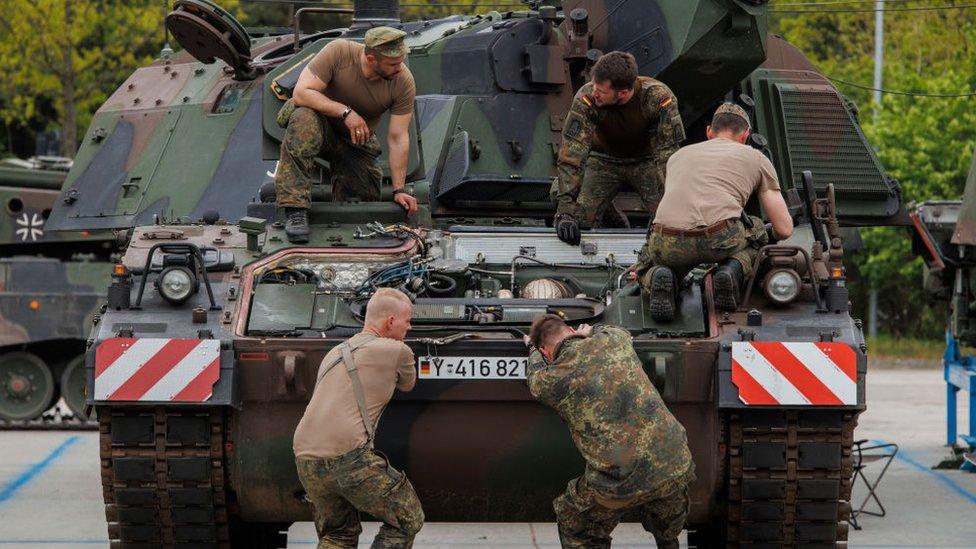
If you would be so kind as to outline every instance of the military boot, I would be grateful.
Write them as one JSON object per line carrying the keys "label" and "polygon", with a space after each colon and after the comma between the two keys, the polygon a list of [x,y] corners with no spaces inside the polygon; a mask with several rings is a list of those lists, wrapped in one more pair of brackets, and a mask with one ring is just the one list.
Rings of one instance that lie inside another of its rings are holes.
{"label": "military boot", "polygon": [[657,266],[652,273],[650,284],[650,310],[651,316],[655,321],[662,322],[670,322],[674,318],[676,307],[676,298],[675,277],[670,268],[663,266]]}
{"label": "military boot", "polygon": [[289,208],[284,209],[286,210],[286,220],[285,231],[288,241],[294,243],[304,243],[308,242],[309,233],[308,214],[308,210],[303,208]]}
{"label": "military boot", "polygon": [[738,307],[743,278],[743,271],[742,266],[739,261],[731,258],[722,262],[719,266],[714,276],[714,286],[716,306],[719,310],[728,311],[735,311]]}

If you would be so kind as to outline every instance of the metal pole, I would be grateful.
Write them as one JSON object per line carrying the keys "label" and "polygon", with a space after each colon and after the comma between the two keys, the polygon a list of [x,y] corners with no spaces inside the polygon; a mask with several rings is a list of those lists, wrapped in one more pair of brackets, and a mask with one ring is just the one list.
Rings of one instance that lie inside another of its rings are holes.
{"label": "metal pole", "polygon": [[[874,69],[873,96],[873,117],[876,123],[881,110],[883,73],[884,23],[884,0],[876,0],[875,11]],[[869,337],[876,338],[878,325],[878,290],[872,285],[869,294],[868,331]]]}
{"label": "metal pole", "polygon": [[162,0],[161,5],[162,10],[163,34],[163,41],[164,43],[160,53],[160,57],[165,57],[173,54],[173,50],[170,46],[169,41],[168,29],[165,22],[168,11],[168,0]]}
{"label": "metal pole", "polygon": [[868,329],[868,336],[872,338],[877,338],[878,304],[878,290],[872,287],[869,292]]}
{"label": "metal pole", "polygon": [[883,52],[884,46],[884,0],[876,0],[875,13],[875,33],[874,50],[875,54],[874,65],[874,91],[873,95],[874,103],[874,117],[877,118],[881,107],[882,95],[881,91],[882,87]]}

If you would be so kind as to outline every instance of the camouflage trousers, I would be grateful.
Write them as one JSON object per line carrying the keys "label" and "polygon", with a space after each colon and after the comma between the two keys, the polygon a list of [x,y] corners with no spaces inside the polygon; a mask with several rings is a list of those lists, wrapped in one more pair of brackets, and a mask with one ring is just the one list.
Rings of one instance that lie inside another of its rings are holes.
{"label": "camouflage trousers", "polygon": [[345,136],[336,131],[325,116],[309,108],[295,107],[293,101],[289,99],[278,114],[278,123],[286,128],[280,149],[280,158],[275,178],[276,193],[278,206],[285,207],[309,208],[311,203],[311,189],[315,179],[315,158],[319,157],[329,162],[332,179],[332,201],[341,201],[351,197],[357,197],[364,201],[376,201],[380,198],[382,171],[376,161],[382,150],[375,133],[364,145],[355,145]]}
{"label": "camouflage trousers", "polygon": [[416,534],[424,523],[424,513],[414,489],[404,473],[392,468],[385,458],[369,449],[361,448],[333,459],[296,459],[300,481],[315,509],[314,520],[319,539],[318,549],[356,548],[361,531],[360,512],[369,514],[383,523],[372,545],[373,549],[411,548]]}
{"label": "camouflage trousers", "polygon": [[681,236],[664,234],[651,229],[648,238],[639,254],[636,272],[643,287],[648,290],[655,266],[667,266],[673,271],[676,281],[681,281],[691,270],[704,263],[718,263],[730,258],[736,259],[743,266],[743,280],[748,280],[753,270],[753,263],[758,254],[758,250],[768,241],[762,220],[752,216],[753,229],[746,229],[739,219],[728,227],[710,235],[695,236],[687,235]]}
{"label": "camouflage trousers", "polygon": [[563,549],[602,549],[611,547],[611,533],[626,513],[636,510],[644,529],[652,534],[656,540],[663,542],[677,539],[684,527],[689,510],[688,486],[695,478],[694,473],[690,471],[674,481],[665,483],[661,488],[652,493],[639,496],[627,501],[609,500],[601,496],[599,492],[592,488],[582,476],[570,481],[565,493],[558,497],[553,504],[556,516],[560,542]]}
{"label": "camouflage trousers", "polygon": [[585,227],[598,227],[616,195],[626,186],[638,193],[644,207],[653,218],[663,194],[665,170],[665,163],[657,161],[651,157],[632,159],[623,159],[597,153],[590,153],[586,162],[584,175],[579,194],[576,200],[576,218]]}

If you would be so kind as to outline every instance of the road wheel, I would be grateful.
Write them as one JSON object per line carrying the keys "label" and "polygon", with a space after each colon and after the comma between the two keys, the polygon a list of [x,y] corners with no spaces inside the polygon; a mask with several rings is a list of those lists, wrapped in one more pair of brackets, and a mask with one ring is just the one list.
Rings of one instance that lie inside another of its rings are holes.
{"label": "road wheel", "polygon": [[75,416],[79,419],[85,421],[89,419],[84,412],[86,393],[86,373],[84,365],[85,358],[84,353],[71,360],[66,366],[60,378],[60,385],[61,393],[68,407]]}
{"label": "road wheel", "polygon": [[8,420],[31,420],[37,418],[52,405],[52,399],[55,395],[55,384],[51,373],[44,361],[32,353],[24,352],[14,352],[0,356],[0,418]]}

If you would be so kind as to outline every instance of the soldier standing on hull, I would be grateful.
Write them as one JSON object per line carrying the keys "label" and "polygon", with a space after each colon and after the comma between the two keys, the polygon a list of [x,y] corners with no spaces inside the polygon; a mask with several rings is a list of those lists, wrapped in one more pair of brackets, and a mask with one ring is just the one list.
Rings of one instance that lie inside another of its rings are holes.
{"label": "soldier standing on hull", "polygon": [[709,140],[682,148],[668,162],[664,195],[645,244],[639,255],[636,271],[643,287],[650,292],[651,315],[655,320],[667,322],[673,319],[676,307],[677,286],[690,271],[701,263],[720,263],[714,277],[716,306],[723,310],[736,310],[743,280],[750,276],[759,249],[769,241],[762,219],[750,216],[752,228],[746,228],[742,220],[743,207],[753,193],[758,193],[759,203],[771,222],[774,236],[782,240],[792,235],[793,223],[782,195],[774,167],[768,158],[757,150],[744,144],[750,133],[749,117],[742,108],[732,103],[724,103],[716,111],[706,133]]}
{"label": "soldier standing on hull", "polygon": [[696,477],[684,427],[672,415],[648,378],[633,348],[630,334],[622,328],[608,325],[571,329],[559,316],[550,314],[535,318],[525,342],[533,348],[528,363],[527,376],[529,388],[534,397],[557,411],[567,424],[575,444],[586,463],[584,474],[570,481],[566,492],[553,501],[562,548],[609,548],[613,530],[627,511],[637,510],[644,528],[653,534],[659,548],[677,548],[679,535],[684,526],[689,507],[688,486]]}
{"label": "soldier standing on hull", "polygon": [[333,182],[332,198],[336,201],[355,196],[367,202],[380,199],[382,172],[375,162],[382,150],[375,133],[383,112],[391,112],[387,139],[394,201],[412,214],[416,212],[417,201],[404,189],[409,148],[409,125],[413,112],[415,93],[415,79],[403,63],[410,49],[403,43],[404,32],[390,27],[376,27],[365,32],[364,45],[342,39],[331,41],[302,70],[292,98],[282,108],[278,115],[278,124],[286,128],[280,151],[280,160],[275,178],[277,203],[287,211],[286,234],[290,242],[308,242],[308,219],[314,170],[314,160],[318,155],[330,162]]}
{"label": "soldier standing on hull", "polygon": [[564,124],[562,142],[557,161],[557,177],[551,193],[557,205],[554,223],[559,239],[574,246],[580,243],[580,223],[585,227],[597,227],[617,194],[625,184],[638,193],[645,208],[653,219],[662,195],[667,159],[677,150],[685,135],[675,96],[666,85],[650,77],[638,76],[636,62],[632,54],[616,51],[601,56],[591,69],[592,81],[582,86],[576,95]]}
{"label": "soldier standing on hull", "polygon": [[411,391],[416,381],[413,353],[402,341],[410,327],[412,305],[408,297],[396,289],[380,288],[368,302],[363,331],[331,350],[320,365],[312,397],[294,435],[294,450],[299,478],[315,508],[315,526],[320,539],[318,549],[356,548],[361,530],[359,512],[365,512],[384,522],[371,547],[386,549],[412,547],[414,537],[423,525],[424,514],[414,489],[404,473],[392,468],[386,457],[373,451],[373,438],[378,421],[394,390]]}

